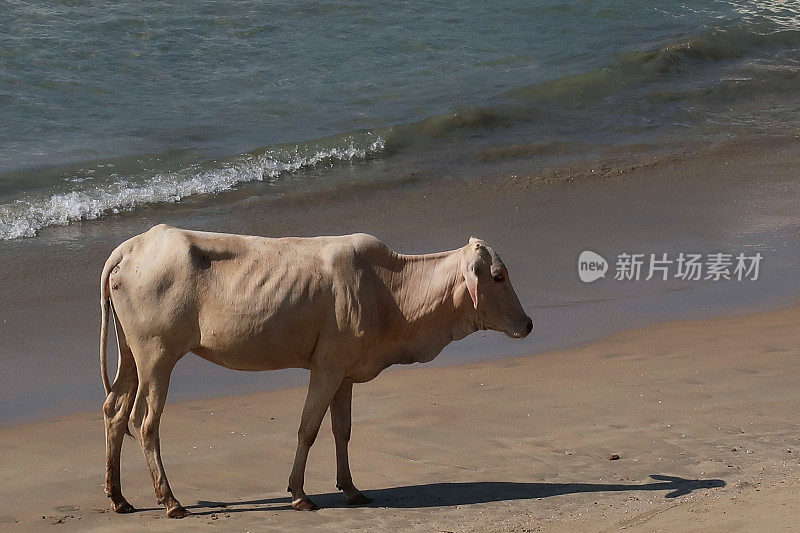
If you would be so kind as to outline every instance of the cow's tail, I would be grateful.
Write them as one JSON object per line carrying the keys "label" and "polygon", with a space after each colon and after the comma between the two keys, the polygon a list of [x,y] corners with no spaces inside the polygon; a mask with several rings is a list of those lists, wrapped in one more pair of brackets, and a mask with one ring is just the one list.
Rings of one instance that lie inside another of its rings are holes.
{"label": "cow's tail", "polygon": [[108,284],[110,272],[121,261],[121,253],[116,249],[106,262],[102,271],[100,291],[101,317],[100,350],[100,358],[101,374],[106,397],[109,395],[111,388],[107,368],[107,354],[108,324],[111,307],[110,293]]}

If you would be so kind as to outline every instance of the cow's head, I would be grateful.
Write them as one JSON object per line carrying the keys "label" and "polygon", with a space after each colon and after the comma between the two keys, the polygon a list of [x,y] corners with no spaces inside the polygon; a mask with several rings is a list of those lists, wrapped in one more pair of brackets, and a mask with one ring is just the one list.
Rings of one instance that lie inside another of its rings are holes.
{"label": "cow's head", "polygon": [[461,270],[474,308],[478,316],[478,324],[481,329],[495,330],[514,338],[525,338],[533,329],[533,321],[524,311],[510,281],[507,269],[498,255],[481,240],[473,237],[462,250]]}

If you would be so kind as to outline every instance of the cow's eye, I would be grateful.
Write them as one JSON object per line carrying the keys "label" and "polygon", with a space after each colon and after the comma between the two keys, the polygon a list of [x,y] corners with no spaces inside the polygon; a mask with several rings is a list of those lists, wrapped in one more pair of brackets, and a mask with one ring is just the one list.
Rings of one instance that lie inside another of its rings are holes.
{"label": "cow's eye", "polygon": [[495,282],[501,283],[505,280],[503,276],[504,275],[499,274],[498,275],[494,275],[493,278]]}

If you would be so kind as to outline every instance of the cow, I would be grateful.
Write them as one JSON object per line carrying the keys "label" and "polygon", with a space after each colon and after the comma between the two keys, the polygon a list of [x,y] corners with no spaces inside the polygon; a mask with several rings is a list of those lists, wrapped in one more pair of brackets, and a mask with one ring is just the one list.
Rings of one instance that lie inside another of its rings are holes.
{"label": "cow", "polygon": [[[297,368],[310,369],[309,384],[298,433],[296,453],[288,484],[294,510],[311,510],[317,508],[303,490],[307,457],[326,412],[330,409],[336,454],[336,485],[352,506],[371,502],[353,485],[347,449],[351,431],[352,384],[370,381],[389,365],[430,362],[446,345],[479,330],[496,330],[516,339],[528,336],[534,323],[523,310],[501,258],[483,241],[472,237],[466,246],[450,251],[421,255],[404,255],[393,252],[377,238],[366,234],[301,238],[271,238],[185,230],[161,224],[120,244],[107,259],[101,275],[101,307],[100,364],[106,397],[103,406],[106,441],[105,491],[117,513],[135,511],[121,493],[120,456],[125,433],[133,435],[142,447],[154,484],[156,496],[171,518],[181,518],[189,514],[172,493],[160,456],[159,424],[173,367],[188,351],[228,369],[251,371]],[[113,384],[109,383],[106,350],[109,320],[112,315],[119,347],[118,368]]]}

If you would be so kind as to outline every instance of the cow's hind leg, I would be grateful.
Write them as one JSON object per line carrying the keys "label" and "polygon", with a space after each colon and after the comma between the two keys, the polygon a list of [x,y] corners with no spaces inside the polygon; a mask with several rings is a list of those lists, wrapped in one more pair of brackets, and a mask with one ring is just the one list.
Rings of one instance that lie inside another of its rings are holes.
{"label": "cow's hind leg", "polygon": [[332,429],[335,441],[337,473],[336,487],[345,493],[346,502],[350,505],[361,505],[371,503],[371,499],[363,495],[353,484],[349,465],[348,448],[351,432],[352,381],[344,380],[335,394],[330,406]]}
{"label": "cow's hind leg", "polygon": [[165,505],[169,518],[182,518],[189,514],[174,496],[168,482],[161,458],[159,430],[160,420],[166,399],[171,371],[180,356],[175,356],[162,349],[149,351],[148,357],[153,359],[136,359],[139,382],[133,413],[133,424],[151,474],[158,503]]}
{"label": "cow's hind leg", "polygon": [[119,350],[119,361],[117,374],[109,394],[103,404],[106,440],[106,467],[105,492],[112,502],[113,509],[118,513],[134,512],[134,508],[123,496],[121,491],[120,468],[120,462],[121,450],[136,392],[138,381],[135,362],[131,351],[126,342],[118,323],[117,325]]}

